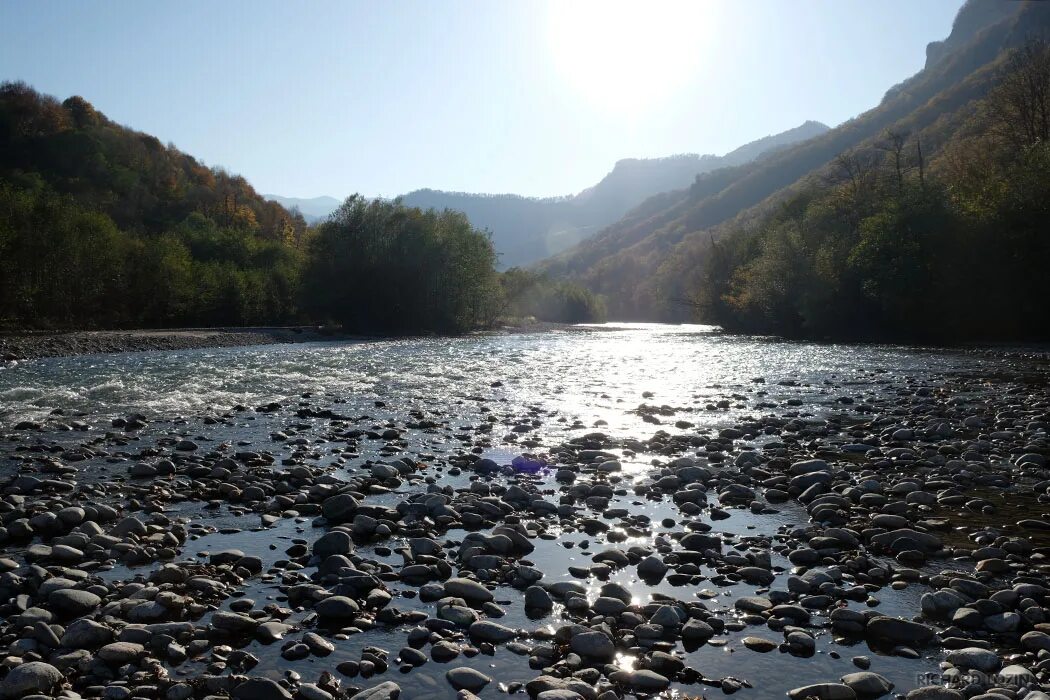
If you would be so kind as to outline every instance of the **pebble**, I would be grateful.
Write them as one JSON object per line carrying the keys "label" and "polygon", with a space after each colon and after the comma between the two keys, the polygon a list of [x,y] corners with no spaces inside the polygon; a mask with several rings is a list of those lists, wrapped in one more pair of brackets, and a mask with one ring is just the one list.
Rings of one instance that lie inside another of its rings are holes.
{"label": "pebble", "polygon": [[360,691],[351,696],[348,700],[396,700],[400,697],[401,689],[398,684],[390,681],[386,681]]}
{"label": "pebble", "polygon": [[[16,465],[0,487],[0,577],[7,674],[0,682],[1,698],[54,694],[62,687],[103,700],[232,696],[236,700],[387,700],[402,692],[382,674],[407,673],[423,695],[492,693],[493,678],[463,663],[498,669],[499,691],[546,700],[617,700],[627,694],[653,695],[673,686],[692,696],[709,687],[762,695],[771,677],[782,693],[792,665],[819,654],[828,677],[790,691],[790,697],[841,700],[899,693],[912,700],[1023,700],[996,684],[1033,688],[1046,679],[1050,624],[1044,533],[1050,532],[1050,474],[1046,474],[1050,399],[1040,386],[1012,380],[999,392],[962,373],[920,382],[896,373],[857,392],[836,376],[823,385],[763,383],[762,411],[753,390],[687,409],[738,419],[710,430],[672,406],[642,406],[639,414],[661,419],[650,434],[627,439],[593,431],[565,416],[565,434],[544,429],[562,417],[480,397],[461,397],[475,419],[457,418],[421,399],[405,411],[384,404],[361,419],[333,396],[313,396],[180,420],[132,418],[56,449],[47,449],[48,420],[3,455]],[[943,659],[946,686],[893,687],[922,656]],[[842,658],[840,651],[865,642],[885,656]],[[511,461],[483,456],[496,443],[522,451]],[[700,664],[689,653],[704,643],[721,662]],[[500,675],[514,657],[534,673]],[[262,656],[266,665],[283,673],[250,676]],[[764,519],[777,510],[802,516]],[[738,402],[743,412],[718,414]]]}
{"label": "pebble", "polygon": [[473,692],[477,692],[481,690],[493,680],[484,674],[474,669],[467,667],[461,667],[446,671],[446,678],[450,685],[457,690],[465,689]]}

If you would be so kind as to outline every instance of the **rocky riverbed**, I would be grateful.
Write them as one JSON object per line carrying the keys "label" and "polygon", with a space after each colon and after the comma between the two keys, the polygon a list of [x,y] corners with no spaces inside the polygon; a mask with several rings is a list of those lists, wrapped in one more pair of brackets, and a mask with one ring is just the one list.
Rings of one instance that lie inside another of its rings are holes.
{"label": "rocky riverbed", "polygon": [[309,342],[322,340],[333,335],[315,327],[261,327],[257,328],[231,328],[104,331],[89,331],[0,333],[0,361],[7,362],[46,357],[63,357],[89,354],[180,350],[261,345],[277,343]]}
{"label": "rocky riverbed", "polygon": [[[393,352],[407,374],[412,351],[436,366],[454,356],[498,357],[506,372],[450,372],[405,386],[339,384],[332,370],[329,389],[219,407],[195,406],[191,413],[118,411],[68,397],[69,406],[9,412],[0,431],[0,632],[0,698],[63,697],[272,700],[505,697],[605,700],[635,696],[852,699],[898,695],[921,700],[1045,700],[1050,681],[1049,391],[1041,357],[934,353],[894,349],[745,345],[729,339],[623,337],[570,338],[577,366],[599,357],[608,374],[582,380],[562,367],[558,338],[525,338],[519,355],[507,338],[423,346],[319,347],[298,352],[350,353],[347,368]],[[740,357],[743,370],[718,369],[723,382],[686,375],[699,342]],[[747,354],[765,350],[798,357],[769,375],[755,374]],[[85,363],[42,365],[34,376],[97,367]],[[245,351],[221,356],[229,368],[252,363]],[[653,370],[678,369],[662,381]]]}

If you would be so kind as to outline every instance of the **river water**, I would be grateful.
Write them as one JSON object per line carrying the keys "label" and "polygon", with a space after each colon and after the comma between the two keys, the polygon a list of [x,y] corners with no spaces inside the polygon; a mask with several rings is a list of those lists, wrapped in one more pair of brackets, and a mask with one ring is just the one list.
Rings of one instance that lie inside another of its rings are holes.
{"label": "river water", "polygon": [[[184,415],[290,399],[307,392],[335,396],[355,410],[382,400],[401,413],[422,402],[456,413],[464,399],[481,394],[515,407],[537,406],[582,420],[587,425],[607,420],[606,432],[630,434],[646,427],[639,416],[625,412],[643,403],[681,407],[692,413],[690,421],[701,427],[729,423],[740,415],[755,413],[756,391],[767,392],[757,402],[801,399],[803,413],[832,405],[837,395],[826,387],[845,384],[857,397],[903,383],[930,381],[945,372],[980,369],[980,359],[960,353],[928,352],[890,346],[795,343],[768,339],[724,335],[707,326],[630,324],[535,334],[517,334],[359,342],[340,342],[83,356],[23,362],[0,371],[0,421],[6,423],[42,417],[55,408],[100,419],[139,411],[148,416]],[[728,410],[706,411],[707,403],[728,398],[732,403]],[[493,393],[491,383],[504,383]]]}
{"label": "river water", "polygon": [[[375,422],[404,421],[412,410],[435,420],[468,425],[496,416],[500,423],[483,452],[504,463],[533,445],[551,445],[593,431],[645,439],[657,430],[699,432],[728,426],[744,416],[790,413],[819,423],[827,413],[864,412],[865,402],[893,394],[901,387],[934,386],[948,374],[986,371],[985,360],[976,354],[886,346],[799,343],[723,335],[709,327],[636,324],[573,329],[535,334],[498,334],[467,337],[319,343],[55,358],[20,363],[0,370],[0,432],[23,420],[44,420],[55,408],[63,411],[62,422],[86,422],[89,436],[109,429],[110,419],[140,412],[155,422],[142,435],[179,434],[200,440],[266,444],[272,430],[287,427],[286,420],[266,415],[208,425],[200,417],[220,414],[237,405],[255,407],[272,401],[293,402],[305,396],[348,415],[368,414]],[[763,655],[743,649],[739,640],[750,633],[777,639],[777,631],[749,628],[720,635],[725,645],[707,645],[687,655],[687,662],[708,677],[736,676],[754,685],[739,697],[782,697],[785,690],[808,683],[834,680],[854,670],[850,656],[871,655],[873,669],[896,683],[898,692],[917,686],[919,675],[936,669],[941,656],[933,650],[917,661],[880,655],[863,643],[837,643],[827,630],[818,634],[817,655],[805,660],[775,651]],[[315,539],[319,533],[304,519],[286,519],[262,533],[243,517],[204,509],[189,504],[178,514],[228,530],[190,542],[184,555],[234,547],[262,557],[267,565],[283,556],[281,543],[294,538]],[[262,662],[254,672],[276,676],[293,667],[310,680],[371,644],[390,650],[392,659],[404,644],[404,631],[379,628],[338,643],[332,657],[291,662],[281,660],[278,647],[250,646]],[[544,583],[570,579],[568,565],[590,563],[588,554],[564,544],[596,539],[574,531],[554,540],[540,540],[531,558],[546,572]],[[715,525],[717,532],[769,535],[807,521],[805,509],[788,503],[775,514],[755,515],[743,508]],[[395,667],[384,676],[401,684],[404,699],[453,697],[442,676],[447,666],[433,662],[402,676]],[[528,668],[527,659],[498,647],[495,656],[460,657],[452,664],[474,666],[501,682],[527,681],[540,673]],[[645,603],[653,592],[684,598],[705,594],[664,583],[652,588],[640,582],[631,566],[612,576]],[[514,627],[558,626],[557,617],[532,621],[524,615],[520,592],[506,587],[497,596],[509,613],[498,622]],[[915,615],[921,586],[897,591],[886,588],[879,592],[882,613]],[[655,522],[679,515],[672,503],[641,501],[632,495],[615,497],[609,506],[649,515]],[[624,459],[624,480],[643,479],[653,455],[640,454]],[[709,608],[730,607],[736,596],[756,593],[752,584],[717,590]],[[414,446],[438,453],[455,449],[454,441],[418,434]],[[245,594],[256,600],[279,599],[274,581],[254,581]],[[703,686],[673,686],[668,695],[720,697],[720,689]],[[107,475],[105,464],[87,462],[83,477]],[[46,433],[52,439],[84,440],[81,431]],[[107,577],[129,578],[143,572],[116,566]],[[534,418],[531,432],[514,433],[524,414]],[[487,698],[504,697],[495,682],[479,694]],[[434,611],[421,603],[398,598],[398,605]],[[640,406],[663,407],[652,425],[653,410],[637,411]],[[298,421],[299,434],[308,434],[309,421]],[[394,505],[400,497],[396,492],[380,499]],[[784,575],[771,588],[785,588]],[[773,562],[791,568],[783,558]]]}

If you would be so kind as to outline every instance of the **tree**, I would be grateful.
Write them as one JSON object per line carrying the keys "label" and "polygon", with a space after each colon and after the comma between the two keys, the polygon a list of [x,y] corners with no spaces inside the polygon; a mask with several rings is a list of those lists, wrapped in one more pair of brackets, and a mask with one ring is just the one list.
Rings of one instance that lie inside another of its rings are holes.
{"label": "tree", "polygon": [[998,133],[1007,141],[1018,148],[1030,147],[1036,143],[1050,141],[1050,43],[1041,39],[1033,39],[1020,48],[1013,51],[1000,69],[997,88],[993,92],[988,102]]}
{"label": "tree", "polygon": [[354,194],[318,228],[309,246],[307,266],[304,272],[303,303],[317,317],[332,319],[355,331],[378,333],[463,332],[492,323],[501,305],[493,246],[487,234],[473,228],[463,214],[448,210],[441,212],[406,207],[397,202],[368,200]]}
{"label": "tree", "polygon": [[876,147],[885,153],[892,170],[898,197],[903,196],[904,190],[904,178],[908,169],[905,158],[905,149],[908,139],[908,133],[888,128],[883,139]]}

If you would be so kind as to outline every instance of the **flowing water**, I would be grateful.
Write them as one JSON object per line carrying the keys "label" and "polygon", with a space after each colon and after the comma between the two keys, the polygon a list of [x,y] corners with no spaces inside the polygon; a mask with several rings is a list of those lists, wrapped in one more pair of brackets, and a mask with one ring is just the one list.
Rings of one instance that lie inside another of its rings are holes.
{"label": "flowing water", "polygon": [[[557,332],[361,342],[340,342],[49,358],[0,369],[0,422],[43,417],[54,408],[101,418],[141,412],[149,416],[183,415],[294,398],[305,392],[333,395],[356,410],[382,400],[401,413],[422,402],[456,413],[469,397],[480,395],[518,407],[535,405],[579,418],[588,424],[605,419],[607,432],[629,434],[648,429],[639,416],[624,412],[644,403],[673,406],[694,412],[692,422],[705,427],[731,422],[738,415],[754,413],[756,390],[766,391],[765,401],[803,400],[802,413],[831,405],[836,397],[826,386],[848,383],[852,395],[891,390],[899,384],[930,381],[945,372],[980,369],[981,359],[958,353],[935,353],[891,346],[798,343],[718,334],[711,327],[634,324]],[[706,404],[735,394],[749,398],[733,399],[729,410],[704,411]],[[799,386],[780,386],[779,381],[791,381]],[[495,391],[489,386],[496,381],[504,383]]]}
{"label": "flowing water", "polygon": [[[23,420],[41,420],[59,408],[65,421],[84,421],[91,435],[109,429],[109,420],[138,412],[155,421],[142,435],[181,434],[208,441],[231,441],[271,448],[270,431],[286,427],[283,418],[246,412],[234,420],[209,425],[198,419],[241,405],[253,407],[273,401],[294,402],[306,395],[344,414],[369,416],[377,423],[406,420],[410,411],[468,426],[494,415],[501,419],[529,414],[537,425],[526,437],[497,429],[485,454],[505,463],[532,444],[551,445],[593,431],[645,439],[657,430],[694,432],[723,427],[745,416],[791,413],[818,422],[829,412],[864,414],[865,400],[891,395],[903,386],[935,386],[947,373],[987,371],[986,361],[974,354],[885,346],[798,343],[723,335],[703,326],[655,326],[638,324],[524,334],[289,345],[87,356],[23,362],[0,370],[0,432]],[[753,684],[740,697],[780,697],[790,687],[831,680],[855,670],[849,660],[856,653],[873,656],[873,670],[888,676],[901,691],[916,686],[918,675],[937,669],[938,651],[916,661],[879,655],[862,643],[850,647],[821,632],[815,657],[800,659],[778,651],[761,655],[740,647],[739,638],[752,633],[777,639],[778,632],[751,627],[721,635],[724,645],[710,644],[688,654],[687,662],[708,677],[735,676]],[[290,538],[316,539],[308,519],[286,519],[262,533],[248,517],[205,510],[198,504],[179,513],[233,532],[212,534],[189,543],[184,555],[234,547],[262,557],[266,566],[281,557]],[[368,645],[386,648],[393,658],[404,643],[404,631],[378,628],[337,643],[334,656],[289,662],[280,658],[278,646],[249,648],[262,659],[255,672],[278,676],[292,667],[311,680]],[[601,540],[573,531],[555,540],[539,540],[531,559],[546,572],[545,582],[569,579],[568,565],[589,563],[589,555],[578,547],[584,539],[600,549]],[[717,531],[748,535],[806,523],[807,513],[797,504],[784,504],[776,514],[756,515],[745,509],[733,509],[731,518],[714,524]],[[384,676],[401,684],[406,699],[453,696],[442,676],[447,666],[433,662],[402,676],[395,666]],[[452,665],[471,665],[503,682],[535,678],[525,658],[498,647],[495,656],[460,657]],[[537,621],[526,618],[519,591],[502,587],[497,596],[509,613],[498,622],[514,627],[558,626],[558,615]],[[637,580],[633,566],[612,575],[645,603],[653,591],[685,599],[701,593],[664,583],[651,587]],[[615,497],[609,506],[649,515],[656,522],[679,515],[672,503],[640,500],[632,496]],[[879,591],[882,612],[915,615],[920,587]],[[462,448],[452,439],[414,436],[414,448],[439,454]],[[710,609],[730,606],[737,595],[753,594],[757,587],[741,584],[715,592]],[[623,480],[643,479],[652,454],[625,458]],[[279,598],[274,581],[252,581],[246,595],[260,602]],[[720,689],[702,686],[673,686],[672,696],[721,696]],[[106,478],[108,466],[90,461],[82,466],[82,478]],[[641,406],[658,406],[659,426],[647,423]],[[128,578],[143,572],[116,566],[106,577]],[[409,598],[394,599],[401,608],[433,609]],[[53,439],[83,440],[83,432],[51,433]],[[495,682],[480,694],[491,699],[503,695]],[[370,555],[396,563],[401,558],[381,551]],[[308,435],[310,420],[298,422],[298,434]],[[393,505],[401,497],[396,493],[381,497]],[[790,569],[788,561],[774,557],[774,563]],[[784,588],[783,575],[772,588]]]}

